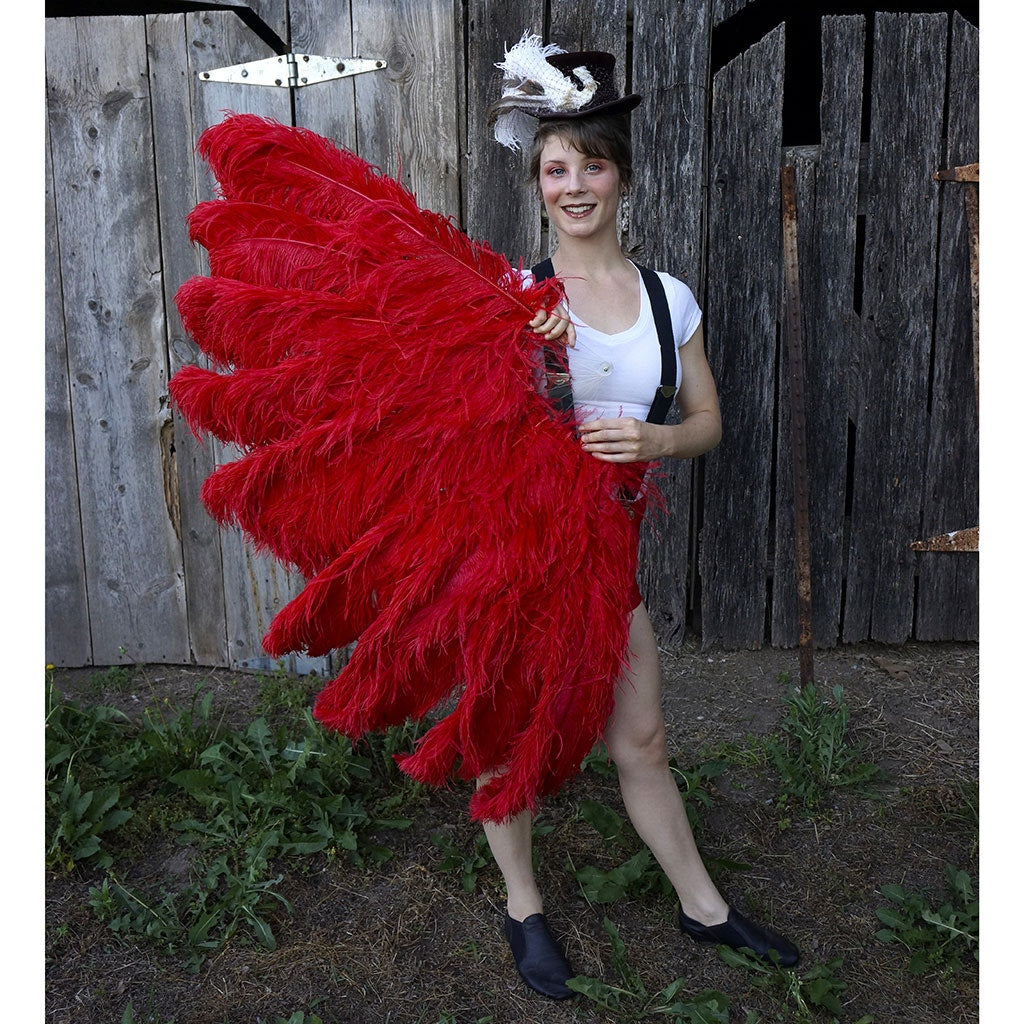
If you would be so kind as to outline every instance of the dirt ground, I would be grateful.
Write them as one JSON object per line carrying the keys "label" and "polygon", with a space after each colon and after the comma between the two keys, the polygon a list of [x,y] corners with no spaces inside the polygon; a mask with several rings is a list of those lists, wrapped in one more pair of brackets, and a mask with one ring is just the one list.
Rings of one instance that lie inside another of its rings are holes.
{"label": "dirt ground", "polygon": [[[460,875],[436,870],[442,854],[429,837],[439,830],[468,851],[479,833],[466,816],[466,789],[429,793],[409,830],[387,834],[394,858],[364,871],[317,855],[274,866],[286,876],[280,890],[295,908],[274,920],[279,947],[272,953],[238,941],[215,953],[196,975],[146,945],[124,944],[95,920],[84,899],[102,872],[47,878],[47,1020],[53,1024],[118,1024],[130,998],[138,1021],[181,1024],[268,1024],[304,1010],[331,1024],[473,1024],[490,1016],[496,1024],[617,1020],[580,996],[569,1004],[548,1002],[524,988],[501,935],[502,897],[494,865],[482,869],[475,893],[464,892]],[[842,958],[844,1022],[871,1015],[875,1024],[957,1024],[978,1021],[978,971],[970,968],[949,979],[908,974],[906,950],[876,940],[881,886],[891,882],[928,895],[934,906],[945,901],[944,867],[951,863],[977,879],[978,651],[976,644],[912,644],[896,647],[863,644],[815,653],[816,680],[821,689],[843,686],[854,740],[865,743],[864,758],[888,770],[883,800],[840,795],[813,817],[779,814],[772,766],[745,765],[739,755],[711,788],[712,801],[697,833],[706,857],[746,862],[750,871],[714,871],[720,888],[735,905],[787,932],[804,951],[799,972]],[[782,1022],[800,1019],[744,970],[726,965],[713,950],[678,936],[671,900],[653,895],[590,906],[566,864],[609,864],[597,834],[572,822],[578,802],[588,796],[622,810],[613,782],[588,772],[568,785],[543,813],[554,830],[540,841],[540,878],[552,927],[564,937],[569,958],[580,973],[616,982],[604,914],[617,925],[630,962],[650,994],[681,977],[692,994],[715,988],[730,997],[730,1021]],[[693,640],[678,655],[663,654],[666,714],[673,753],[683,767],[747,746],[777,730],[785,694],[800,675],[796,651],[701,651]],[[95,670],[57,672],[57,687],[70,697],[125,706],[157,697],[186,705],[198,684],[214,687],[216,704],[238,725],[252,717],[259,681],[242,673],[148,665],[135,679],[130,693],[95,693]],[[145,867],[162,878],[176,870],[173,848],[154,850]]]}

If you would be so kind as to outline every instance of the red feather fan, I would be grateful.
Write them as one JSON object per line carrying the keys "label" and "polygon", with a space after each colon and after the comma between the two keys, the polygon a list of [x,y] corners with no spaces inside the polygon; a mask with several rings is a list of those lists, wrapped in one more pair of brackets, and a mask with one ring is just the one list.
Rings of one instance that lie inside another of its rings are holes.
{"label": "red feather fan", "polygon": [[316,656],[358,640],[352,659],[316,698],[315,717],[353,738],[455,704],[399,762],[405,773],[431,784],[495,774],[470,800],[474,819],[503,820],[552,793],[575,772],[605,726],[627,650],[629,598],[635,567],[635,531],[616,494],[639,483],[644,467],[606,464],[582,453],[566,418],[555,413],[536,386],[542,370],[537,337],[524,326],[538,308],[550,308],[561,294],[557,282],[525,283],[504,257],[467,238],[451,220],[417,207],[413,195],[361,159],[311,132],[249,115],[235,115],[203,132],[198,148],[218,179],[221,198],[199,204],[189,217],[191,236],[209,250],[211,275],[187,280],[176,296],[183,323],[218,370],[186,366],[170,382],[174,402],[193,429],[241,446],[241,458],[218,468],[205,483],[201,497],[218,522],[238,525],[255,544],[305,576],[305,589],[275,617],[263,644],[272,656],[302,649]]}

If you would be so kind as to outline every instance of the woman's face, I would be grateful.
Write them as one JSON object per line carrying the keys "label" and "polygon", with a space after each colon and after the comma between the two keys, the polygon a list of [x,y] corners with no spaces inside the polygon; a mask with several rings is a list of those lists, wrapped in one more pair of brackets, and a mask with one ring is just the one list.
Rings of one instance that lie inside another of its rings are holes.
{"label": "woman's face", "polygon": [[539,164],[539,184],[550,222],[555,227],[560,237],[570,236],[584,238],[610,233],[616,237],[616,213],[621,189],[619,170],[612,160],[588,156],[569,146],[562,137],[556,135],[547,139],[542,149]]}

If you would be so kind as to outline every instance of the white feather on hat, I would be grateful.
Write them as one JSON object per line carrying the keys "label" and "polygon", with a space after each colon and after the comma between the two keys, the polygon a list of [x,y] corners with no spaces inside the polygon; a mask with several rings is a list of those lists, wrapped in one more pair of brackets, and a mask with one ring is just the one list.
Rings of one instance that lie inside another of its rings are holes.
{"label": "white feather on hat", "polygon": [[550,56],[567,52],[556,44],[543,45],[540,37],[525,31],[520,41],[505,51],[505,60],[494,65],[504,72],[502,100],[514,100],[516,107],[499,115],[494,122],[494,138],[501,144],[516,151],[533,138],[537,124],[528,111],[577,111],[592,99],[599,85],[585,66],[574,68],[572,73],[579,82],[564,74],[546,60]]}

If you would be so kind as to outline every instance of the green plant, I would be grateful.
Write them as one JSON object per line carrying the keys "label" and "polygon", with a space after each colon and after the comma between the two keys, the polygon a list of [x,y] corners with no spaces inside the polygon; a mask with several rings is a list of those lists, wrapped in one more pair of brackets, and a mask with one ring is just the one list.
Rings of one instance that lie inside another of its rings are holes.
{"label": "green plant", "polygon": [[93,672],[89,680],[91,692],[96,695],[106,692],[124,693],[128,691],[135,677],[136,671],[135,666],[127,665],[112,665],[100,671]]}
{"label": "green plant", "polygon": [[478,874],[483,869],[494,862],[486,836],[482,834],[476,836],[472,847],[467,851],[462,850],[443,833],[435,830],[431,835],[431,841],[441,852],[442,858],[437,866],[439,870],[448,873],[457,873],[461,875],[463,890],[468,893],[476,892]]}
{"label": "green plant", "polygon": [[652,891],[666,894],[671,892],[671,885],[647,848],[643,847],[631,824],[611,808],[597,801],[584,798],[577,811],[577,817],[596,830],[606,846],[611,847],[617,856],[629,855],[625,860],[606,870],[593,865],[576,866],[571,857],[567,855],[567,867],[579,884],[584,896],[591,905],[609,903],[628,895],[636,896]]}
{"label": "green plant", "polygon": [[606,916],[603,926],[610,940],[612,965],[619,984],[610,984],[599,979],[582,975],[568,980],[568,986],[623,1021],[638,1022],[653,1016],[670,1017],[675,1024],[728,1024],[729,999],[719,991],[706,991],[688,998],[684,995],[685,979],[677,979],[656,993],[649,993],[640,976],[628,961],[625,948],[615,925]]}
{"label": "green plant", "polygon": [[[476,891],[479,872],[495,862],[486,835],[479,833],[475,834],[472,845],[467,851],[458,846],[443,832],[435,829],[430,837],[432,843],[443,855],[437,866],[439,870],[449,873],[457,873],[461,875],[463,888],[467,893]],[[549,834],[553,830],[553,826],[543,822],[539,817],[534,819],[532,826],[532,836],[534,840]],[[532,850],[535,871],[539,861],[539,849],[535,842]]]}
{"label": "green plant", "polygon": [[[567,866],[580,885],[584,896],[591,904],[610,903],[626,895],[638,896],[651,892],[666,895],[672,894],[672,886],[629,822],[610,807],[595,800],[583,799],[577,811],[577,819],[591,826],[601,837],[605,845],[626,859],[606,870],[593,865],[576,866],[570,856]],[[727,767],[724,761],[707,762],[689,770],[681,769],[674,758],[669,764],[693,827],[697,832],[695,804],[705,808],[710,807],[711,799],[706,784],[723,773]],[[733,870],[747,870],[749,866],[738,862],[708,859],[707,864]]]}
{"label": "green plant", "polygon": [[[718,950],[720,958],[729,965],[742,968],[753,974],[755,986],[775,998],[785,1010],[787,1024],[810,1024],[819,1019],[818,1010],[825,1010],[837,1015],[843,1014],[841,998],[847,987],[846,983],[836,976],[835,971],[842,967],[842,959],[836,959],[825,964],[814,965],[801,973],[781,967],[774,961],[768,962],[743,951],[719,945]],[[860,1017],[855,1024],[871,1024],[874,1017],[868,1015]]]}
{"label": "green plant", "polygon": [[130,722],[126,715],[116,708],[101,705],[84,707],[73,701],[65,700],[53,684],[52,677],[48,677],[46,693],[45,722],[45,782],[48,790],[55,785],[63,785],[74,769],[80,780],[89,784],[95,781],[118,781],[131,775],[130,767],[121,763]]}
{"label": "green plant", "polygon": [[827,793],[840,787],[865,795],[874,795],[869,784],[881,780],[882,774],[878,766],[860,760],[861,747],[850,746],[847,737],[849,710],[843,700],[842,686],[833,687],[831,700],[821,695],[813,683],[800,688],[785,698],[786,713],[781,723],[780,736],[771,749],[775,764],[780,774],[781,788],[780,804],[795,799],[808,811],[818,807]]}
{"label": "green plant", "polygon": [[310,685],[310,676],[297,676],[280,669],[269,675],[260,674],[258,688],[258,710],[260,714],[268,716],[280,711],[292,713],[300,711],[309,705],[313,691]]}
{"label": "green plant", "polygon": [[77,780],[68,773],[60,790],[53,787],[48,790],[46,807],[47,833],[47,867],[72,871],[77,864],[87,862],[99,867],[108,867],[112,862],[112,855],[101,845],[101,835],[114,829],[132,817],[132,811],[117,807],[121,794],[117,786],[105,786],[83,792]]}
{"label": "green plant", "polygon": [[875,933],[881,942],[900,942],[910,953],[908,969],[911,974],[922,974],[934,971],[944,974],[956,973],[963,969],[965,959],[970,958],[977,962],[979,957],[979,906],[970,878],[966,872],[947,864],[945,873],[947,885],[951,898],[936,910],[931,910],[921,895],[909,892],[899,885],[882,885],[881,892],[894,906],[880,908],[875,912],[885,927]]}
{"label": "green plant", "polygon": [[[184,955],[192,968],[236,934],[273,949],[272,912],[291,907],[277,890],[282,877],[271,869],[274,858],[290,855],[343,855],[357,865],[388,859],[392,851],[376,841],[377,832],[409,827],[403,809],[417,798],[421,788],[397,772],[391,754],[408,746],[416,731],[405,726],[361,744],[358,754],[348,739],[325,732],[304,708],[297,737],[293,724],[272,728],[260,717],[243,730],[227,729],[212,717],[212,693],[195,693],[189,706],[180,711],[166,702],[147,709],[138,725],[110,707],[83,708],[61,699],[50,683],[47,695],[47,824],[48,864],[67,868],[82,862],[109,869],[104,881],[90,890],[90,906],[115,934],[143,936],[169,952]],[[122,828],[135,807],[145,816],[135,830],[141,835],[154,831],[154,815],[163,831],[174,830],[193,855],[193,878],[178,891],[127,886],[114,869],[118,848],[106,849],[103,840],[113,833],[130,849],[132,828]],[[396,783],[390,791],[381,791],[381,778]]]}
{"label": "green plant", "polygon": [[675,758],[670,758],[669,767],[684,802],[691,827],[695,833],[701,829],[701,820],[698,815],[697,807],[707,810],[711,807],[712,800],[708,784],[723,775],[729,767],[725,760],[717,759],[705,762],[689,769],[684,769],[679,766]]}
{"label": "green plant", "polygon": [[211,721],[213,690],[202,691],[197,689],[192,695],[189,707],[179,709],[166,700],[145,709],[137,738],[138,750],[135,770],[144,772],[154,778],[166,779],[176,772],[196,766],[201,754],[224,733],[223,718],[216,722]]}

